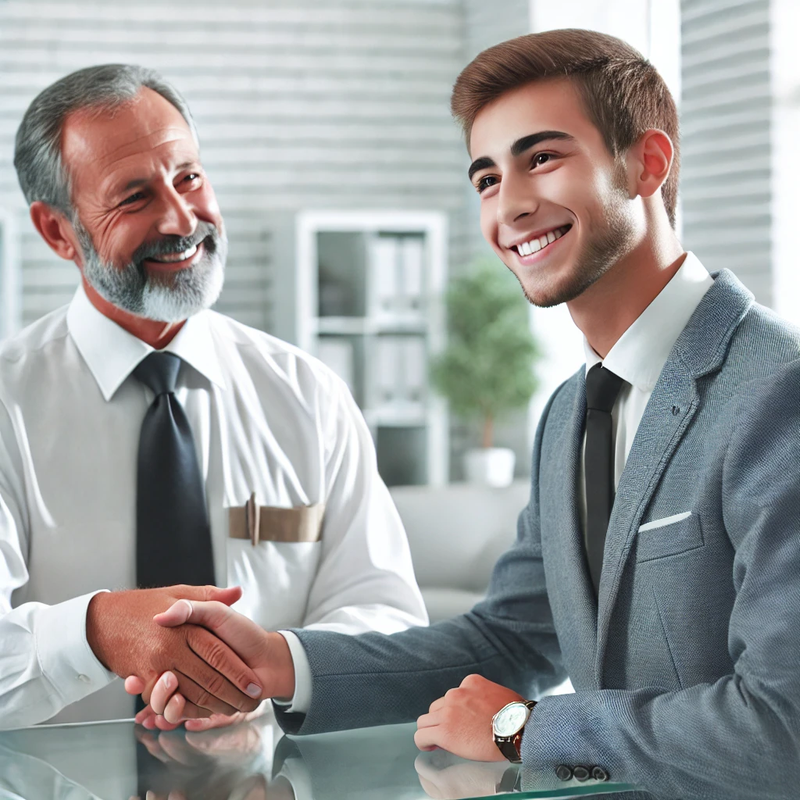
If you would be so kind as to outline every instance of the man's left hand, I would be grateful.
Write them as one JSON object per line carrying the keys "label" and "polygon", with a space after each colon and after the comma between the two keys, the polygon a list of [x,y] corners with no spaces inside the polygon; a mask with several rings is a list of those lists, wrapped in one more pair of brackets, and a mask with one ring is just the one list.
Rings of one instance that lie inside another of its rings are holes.
{"label": "man's left hand", "polygon": [[492,730],[492,717],[505,705],[516,700],[526,700],[515,692],[490,681],[478,675],[473,674],[466,677],[458,688],[451,689],[443,696],[432,703],[428,713],[421,716],[417,721],[418,729],[414,736],[416,745],[422,750],[430,750],[439,747],[463,758],[484,761],[500,761],[505,759],[494,742]]}

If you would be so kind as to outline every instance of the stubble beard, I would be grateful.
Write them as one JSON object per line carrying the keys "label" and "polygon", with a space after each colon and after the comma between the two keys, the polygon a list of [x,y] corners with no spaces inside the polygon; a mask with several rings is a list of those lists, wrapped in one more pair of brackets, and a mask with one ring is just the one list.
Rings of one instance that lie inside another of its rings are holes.
{"label": "stubble beard", "polygon": [[628,194],[620,176],[615,182],[610,196],[604,204],[601,223],[595,228],[597,232],[588,239],[575,259],[574,265],[567,280],[557,286],[526,287],[519,275],[516,275],[526,299],[533,305],[542,308],[548,308],[572,301],[579,296],[610,270],[617,263],[632,250],[635,240],[635,232],[633,223],[627,211]]}
{"label": "stubble beard", "polygon": [[[95,248],[89,233],[77,218],[72,221],[83,253],[83,274],[88,283],[107,301],[118,308],[138,316],[168,323],[181,321],[213,305],[221,294],[228,246],[224,231],[209,223],[199,223],[196,231],[190,237],[165,237],[158,241],[144,244],[136,251],[128,264],[118,267],[104,261]],[[200,259],[189,267],[162,275],[148,271],[143,262],[148,258],[174,252],[182,252],[201,242],[204,249]]]}

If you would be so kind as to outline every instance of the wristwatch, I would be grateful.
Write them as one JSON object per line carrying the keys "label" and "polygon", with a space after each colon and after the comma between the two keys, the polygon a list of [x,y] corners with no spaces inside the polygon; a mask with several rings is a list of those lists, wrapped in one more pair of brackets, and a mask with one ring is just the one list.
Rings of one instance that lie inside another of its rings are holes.
{"label": "wristwatch", "polygon": [[498,711],[492,719],[492,730],[495,743],[505,758],[512,763],[521,763],[520,747],[523,729],[529,718],[536,701],[514,701],[508,704]]}

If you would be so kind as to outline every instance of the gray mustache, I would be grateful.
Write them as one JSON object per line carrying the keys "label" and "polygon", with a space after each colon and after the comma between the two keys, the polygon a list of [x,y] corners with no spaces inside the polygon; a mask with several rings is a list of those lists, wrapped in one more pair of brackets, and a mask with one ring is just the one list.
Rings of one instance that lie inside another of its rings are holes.
{"label": "gray mustache", "polygon": [[209,249],[212,253],[216,248],[216,244],[219,234],[214,224],[203,222],[198,224],[197,228],[193,234],[185,237],[173,236],[166,236],[160,239],[144,243],[135,251],[132,257],[133,262],[140,265],[144,260],[184,251],[200,244],[205,238],[210,238],[210,245]]}

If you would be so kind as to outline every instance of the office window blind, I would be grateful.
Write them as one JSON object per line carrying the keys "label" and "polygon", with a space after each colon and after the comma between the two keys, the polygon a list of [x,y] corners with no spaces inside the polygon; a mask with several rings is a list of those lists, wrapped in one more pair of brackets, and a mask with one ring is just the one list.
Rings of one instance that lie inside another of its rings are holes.
{"label": "office window blind", "polygon": [[770,133],[771,93],[769,36],[769,0],[682,0],[682,177],[683,239],[687,248],[695,251],[710,271],[726,267],[732,269],[763,304],[772,304],[771,255],[771,156]]}

